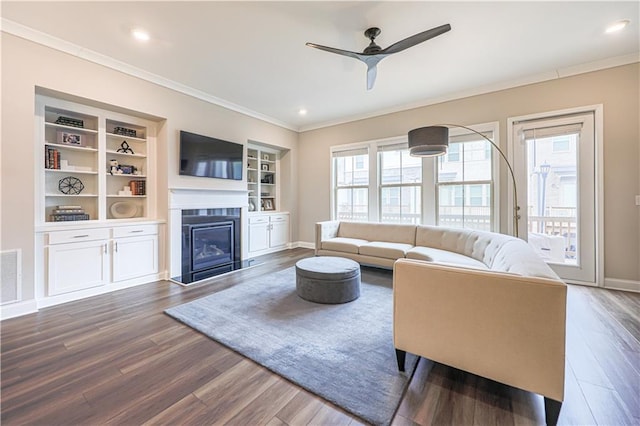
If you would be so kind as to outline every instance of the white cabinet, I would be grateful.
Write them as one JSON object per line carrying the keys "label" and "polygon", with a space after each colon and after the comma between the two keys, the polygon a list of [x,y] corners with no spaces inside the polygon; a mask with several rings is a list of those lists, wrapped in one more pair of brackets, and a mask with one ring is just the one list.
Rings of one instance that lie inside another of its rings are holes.
{"label": "white cabinet", "polygon": [[118,108],[109,109],[37,94],[35,110],[36,128],[36,189],[35,193],[36,261],[36,300],[40,308],[160,279],[158,223],[156,221],[156,179],[155,164],[156,142],[156,123],[136,115],[118,112]]}
{"label": "white cabinet", "polygon": [[278,214],[270,215],[270,224],[269,247],[272,248],[278,248],[283,247],[287,245],[289,241],[289,218],[288,214]]}
{"label": "white cabinet", "polygon": [[48,260],[48,295],[56,295],[108,284],[108,260],[109,256],[108,247],[108,229],[64,231],[49,234]]}
{"label": "white cabinet", "polygon": [[113,229],[113,236],[112,246],[113,258],[113,281],[116,282],[158,273],[158,238],[156,225],[140,225],[138,226],[129,226]]}
{"label": "white cabinet", "polygon": [[[57,296],[101,287],[95,294],[113,290],[134,283],[146,282],[156,279],[159,269],[158,225],[146,223],[125,226],[52,231],[47,233],[46,262],[46,297]],[[89,293],[83,292],[84,297]]]}
{"label": "white cabinet", "polygon": [[249,240],[248,238],[249,247],[248,252],[257,252],[269,249],[269,229],[270,225],[268,216],[249,217]]}
{"label": "white cabinet", "polygon": [[266,214],[256,215],[249,217],[249,229],[248,248],[249,256],[254,256],[271,252],[286,248],[289,242],[289,213],[275,213],[273,214]]}

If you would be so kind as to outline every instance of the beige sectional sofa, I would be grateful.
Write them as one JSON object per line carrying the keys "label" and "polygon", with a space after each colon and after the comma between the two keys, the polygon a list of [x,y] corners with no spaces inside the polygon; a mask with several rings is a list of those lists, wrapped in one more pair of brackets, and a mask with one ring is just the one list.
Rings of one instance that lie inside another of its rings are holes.
{"label": "beige sectional sofa", "polygon": [[404,355],[408,352],[515,387],[543,395],[548,424],[556,424],[564,394],[566,295],[566,286],[525,241],[506,235],[482,231],[415,225],[329,221],[316,224],[316,255],[348,257],[364,265],[394,268],[394,340],[399,368],[404,369]]}

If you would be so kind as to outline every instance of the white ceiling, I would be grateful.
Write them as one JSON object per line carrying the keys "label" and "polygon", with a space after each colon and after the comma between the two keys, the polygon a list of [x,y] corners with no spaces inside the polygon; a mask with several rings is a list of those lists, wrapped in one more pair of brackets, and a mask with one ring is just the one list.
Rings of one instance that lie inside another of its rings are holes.
{"label": "white ceiling", "polygon": [[[575,2],[414,2],[242,2],[176,2],[18,2],[2,1],[3,30],[38,39],[76,54],[182,89],[292,129],[303,130],[409,108],[454,98],[636,61],[640,54],[640,1]],[[321,51],[304,46],[309,42],[360,52],[369,44],[363,33],[368,27],[377,26],[383,31],[376,41],[382,48],[414,34],[446,23],[452,24],[452,31],[384,59],[379,65],[376,84],[372,91],[366,91],[366,66],[357,60]],[[151,33],[152,39],[145,44],[132,40],[129,30],[140,26]],[[605,35],[604,28],[620,19],[631,19],[630,25],[620,33]],[[300,107],[308,110],[306,117],[298,114]],[[33,29],[62,40],[52,39],[29,29]]]}

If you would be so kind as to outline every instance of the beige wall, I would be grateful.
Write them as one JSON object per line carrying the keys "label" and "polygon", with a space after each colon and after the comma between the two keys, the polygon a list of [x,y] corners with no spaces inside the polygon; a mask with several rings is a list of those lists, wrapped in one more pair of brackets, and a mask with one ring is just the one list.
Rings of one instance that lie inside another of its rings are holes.
{"label": "beige wall", "polygon": [[283,158],[283,209],[292,212],[292,241],[313,242],[313,223],[330,218],[329,146],[403,135],[410,129],[434,123],[451,122],[466,124],[500,121],[501,146],[506,147],[506,118],[516,116],[595,104],[604,104],[605,277],[640,282],[640,209],[634,205],[634,196],[640,193],[639,66],[635,64],[458,100],[313,131],[297,133],[226,109],[2,32],[1,175],[0,250],[21,249],[23,254],[23,300],[34,298],[34,211],[36,164],[34,121],[34,97],[37,86],[106,104],[122,107],[160,118],[158,145],[158,210],[161,220],[167,215],[167,187],[176,187],[232,189],[245,187],[237,182],[211,181],[177,176],[177,154],[178,130],[184,129],[243,143],[249,140],[276,145],[290,150]]}
{"label": "beige wall", "polygon": [[[640,208],[634,205],[634,196],[640,194],[640,153],[639,64],[629,65],[471,97],[331,127],[301,133],[298,162],[305,171],[300,177],[298,196],[300,241],[314,242],[314,223],[331,218],[330,205],[330,146],[338,145],[404,135],[411,129],[437,123],[455,123],[467,125],[496,121],[500,124],[500,147],[507,151],[507,118],[537,113],[598,104],[604,104],[604,218],[605,278],[640,282]],[[506,229],[505,217],[509,221],[510,215],[503,207],[501,229]],[[500,199],[507,200],[505,192]]]}
{"label": "beige wall", "polygon": [[[113,70],[2,32],[1,178],[1,231],[0,250],[21,249],[23,257],[22,279],[23,283],[23,301],[34,297],[34,211],[36,166],[35,161],[38,144],[35,140],[35,98],[36,86],[162,118],[160,124],[158,142],[158,213],[160,219],[167,219],[167,187],[231,189],[246,189],[246,183],[178,176],[178,136],[181,129],[242,143],[253,140],[291,150],[284,157],[283,171],[292,182],[297,180],[295,164],[286,164],[296,157],[297,133],[197,99]],[[290,212],[294,220],[293,239],[297,239],[295,222],[296,212],[295,194],[288,190],[283,192],[282,207]]]}

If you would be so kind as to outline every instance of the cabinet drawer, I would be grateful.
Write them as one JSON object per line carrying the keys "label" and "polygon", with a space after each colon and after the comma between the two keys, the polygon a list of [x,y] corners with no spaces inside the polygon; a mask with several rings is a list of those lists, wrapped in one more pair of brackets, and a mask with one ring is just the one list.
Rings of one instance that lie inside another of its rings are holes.
{"label": "cabinet drawer", "polygon": [[135,225],[119,227],[113,227],[113,238],[124,237],[129,237],[145,235],[154,235],[158,233],[158,226],[154,224],[143,224],[139,225]]}
{"label": "cabinet drawer", "polygon": [[252,224],[268,223],[269,222],[269,218],[265,216],[258,216],[256,217],[250,217],[249,219],[249,223]]}
{"label": "cabinet drawer", "polygon": [[288,215],[284,214],[280,214],[282,215],[271,215],[270,217],[270,221],[273,222],[286,222],[288,219]]}
{"label": "cabinet drawer", "polygon": [[58,244],[76,242],[92,241],[96,240],[107,239],[109,238],[109,230],[105,228],[106,229],[86,229],[65,231],[51,232],[48,235],[48,240],[49,244]]}

